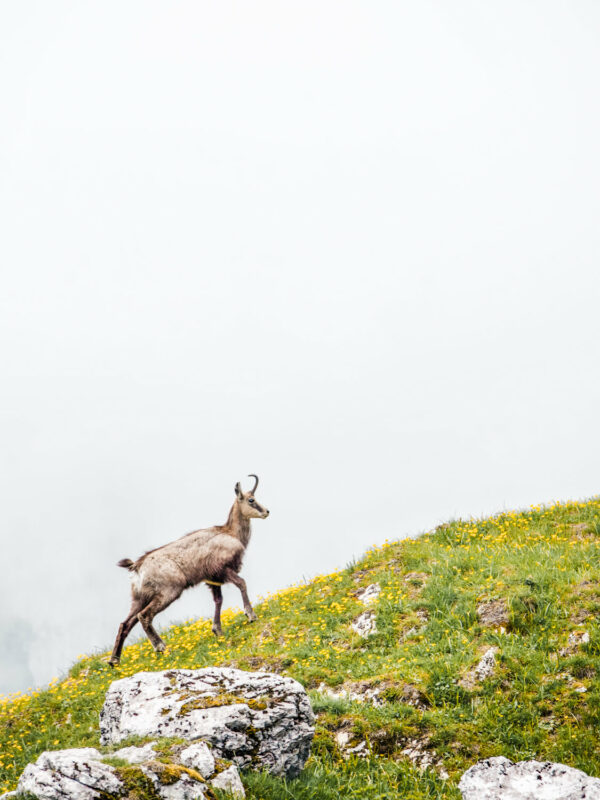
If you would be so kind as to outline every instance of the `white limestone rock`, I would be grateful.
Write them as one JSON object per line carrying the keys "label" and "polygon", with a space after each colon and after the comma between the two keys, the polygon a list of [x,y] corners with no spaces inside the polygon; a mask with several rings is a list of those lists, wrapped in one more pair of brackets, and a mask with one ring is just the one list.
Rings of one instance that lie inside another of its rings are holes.
{"label": "white limestone rock", "polygon": [[357,592],[356,596],[359,602],[366,606],[370,605],[377,600],[381,591],[381,586],[377,583],[372,583],[364,589]]}
{"label": "white limestone rock", "polygon": [[367,638],[377,632],[375,615],[373,611],[369,610],[364,612],[355,619],[352,623],[352,629],[359,635],[364,638]]}
{"label": "white limestone rock", "polygon": [[30,793],[43,800],[63,800],[66,796],[70,800],[97,800],[101,794],[118,795],[122,793],[123,784],[116,774],[114,768],[101,762],[102,755],[93,748],[75,749],[43,752],[34,764],[28,764],[22,774],[17,787],[17,793]]}
{"label": "white limestone rock", "polygon": [[527,761],[515,763],[504,757],[495,757],[480,761],[472,767],[462,776],[459,785],[463,800],[600,800],[600,779],[590,777],[583,772],[565,765],[551,762]]}
{"label": "white limestone rock", "polygon": [[140,769],[152,782],[156,792],[162,800],[205,800],[206,797],[203,785],[190,776],[185,774],[178,780],[171,784],[163,784],[156,772],[147,765],[141,765]]}
{"label": "white limestone rock", "polygon": [[154,749],[154,741],[141,747],[137,747],[133,746],[120,749],[110,754],[110,757],[117,758],[124,760],[131,764],[138,764],[153,760],[157,755]]}
{"label": "white limestone rock", "polygon": [[200,743],[191,745],[179,754],[179,759],[180,763],[197,771],[206,779],[215,772],[215,760],[209,748],[205,742]]}
{"label": "white limestone rock", "polygon": [[223,771],[210,781],[211,785],[216,788],[226,791],[238,798],[245,798],[245,791],[237,769],[234,764]]}
{"label": "white limestone rock", "polygon": [[490,647],[483,655],[481,659],[475,668],[475,673],[479,681],[482,681],[493,676],[496,669],[496,654],[498,651],[498,647]]}
{"label": "white limestone rock", "polygon": [[314,719],[309,699],[303,687],[295,680],[272,673],[243,671],[231,668],[210,667],[198,670],[173,670],[161,672],[143,672],[114,682],[109,688],[100,717],[101,743],[115,744],[133,735],[143,736],[178,737],[190,740],[202,739],[208,742],[216,755],[234,762],[237,766],[265,769],[274,774],[289,777],[298,776],[308,757],[314,730],[312,723]]}
{"label": "white limestone rock", "polygon": [[359,683],[348,682],[342,686],[336,687],[330,687],[322,682],[318,687],[316,691],[321,695],[335,699],[349,700],[361,703],[369,703],[375,707],[380,707],[384,705],[384,701],[381,696],[382,689],[374,685],[373,687]]}
{"label": "white limestone rock", "polygon": [[[127,791],[114,766],[102,762],[103,755],[93,748],[43,752],[34,764],[28,764],[22,774],[15,792],[1,796],[5,800],[28,792],[41,800],[100,800],[110,797],[119,798]],[[155,760],[156,754],[151,744],[138,748],[125,748],[110,755],[124,759],[138,766],[142,773],[150,779],[158,796],[164,800],[203,800],[206,796],[206,784],[185,773],[174,783],[163,783],[159,774],[166,768]],[[205,743],[188,749],[197,751],[188,756],[198,764],[199,756],[204,755],[203,765],[210,768],[203,777],[209,778],[215,774],[215,761]],[[235,779],[242,786],[236,767],[226,769],[229,782],[238,789]],[[201,754],[202,746],[206,752]],[[143,756],[150,756],[142,761]]]}

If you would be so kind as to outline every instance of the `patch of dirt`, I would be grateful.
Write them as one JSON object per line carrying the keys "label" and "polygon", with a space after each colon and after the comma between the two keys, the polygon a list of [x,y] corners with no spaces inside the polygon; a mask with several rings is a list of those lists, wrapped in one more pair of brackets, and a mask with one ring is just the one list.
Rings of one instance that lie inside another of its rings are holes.
{"label": "patch of dirt", "polygon": [[508,606],[504,598],[494,600],[485,601],[478,604],[476,611],[481,625],[485,627],[507,627],[509,622]]}
{"label": "patch of dirt", "polygon": [[[240,662],[232,662],[221,665],[247,669],[253,671],[260,671],[274,673],[278,674],[282,672],[284,668],[282,659],[276,657],[270,658],[258,656],[243,657]],[[241,668],[240,663],[244,665]]]}
{"label": "patch of dirt", "polygon": [[570,619],[571,623],[575,625],[578,625],[582,623],[586,620],[591,616],[589,611],[584,608],[580,608],[574,613]]}
{"label": "patch of dirt", "polygon": [[414,585],[423,586],[426,584],[430,576],[426,573],[422,572],[408,572],[403,577],[404,582],[410,583]]}
{"label": "patch of dirt", "polygon": [[411,684],[404,684],[402,688],[400,698],[403,703],[410,705],[418,709],[423,710],[427,708],[429,704],[424,694],[415,686]]}
{"label": "patch of dirt", "polygon": [[365,569],[359,570],[352,575],[353,581],[358,584],[368,575],[376,571],[377,568],[369,568]]}
{"label": "patch of dirt", "polygon": [[577,523],[569,526],[569,529],[573,538],[576,540],[584,540],[588,539],[594,535],[594,534],[589,523]]}

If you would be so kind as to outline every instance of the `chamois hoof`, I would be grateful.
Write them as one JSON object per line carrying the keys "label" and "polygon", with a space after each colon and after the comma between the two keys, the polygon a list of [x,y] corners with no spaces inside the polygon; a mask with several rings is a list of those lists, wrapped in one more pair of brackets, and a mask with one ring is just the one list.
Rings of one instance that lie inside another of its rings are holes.
{"label": "chamois hoof", "polygon": [[109,666],[112,668],[118,667],[120,663],[120,659],[114,658],[111,657],[108,662]]}
{"label": "chamois hoof", "polygon": [[246,612],[246,615],[249,622],[254,622],[258,620],[258,618],[255,612],[251,611],[250,613]]}
{"label": "chamois hoof", "polygon": [[219,638],[223,636],[223,632],[221,628],[217,628],[213,627],[212,630],[212,631],[215,636],[215,637]]}
{"label": "chamois hoof", "polygon": [[156,645],[154,649],[157,654],[161,654],[166,650],[166,646],[164,642],[160,642],[160,643]]}

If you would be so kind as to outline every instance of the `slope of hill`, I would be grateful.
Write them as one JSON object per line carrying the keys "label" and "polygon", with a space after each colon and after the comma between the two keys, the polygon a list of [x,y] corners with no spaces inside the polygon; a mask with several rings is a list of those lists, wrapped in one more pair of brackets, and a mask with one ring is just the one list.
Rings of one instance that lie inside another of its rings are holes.
{"label": "slope of hill", "polygon": [[[600,684],[598,656],[600,652],[600,498],[500,514],[489,519],[452,522],[418,538],[387,543],[368,552],[359,563],[272,595],[257,606],[259,621],[250,626],[236,610],[223,614],[225,639],[214,640],[208,620],[190,621],[166,630],[167,653],[156,657],[146,639],[126,647],[120,669],[110,670],[107,653],[81,658],[65,679],[53,682],[48,689],[0,699],[0,793],[14,788],[23,767],[46,749],[99,745],[98,714],[110,681],[142,670],[223,665],[280,671],[297,679],[309,689],[317,719],[312,755],[302,776],[291,782],[248,772],[243,777],[249,798],[272,800],[283,798],[459,798],[458,779],[477,759],[502,754],[513,760],[537,759],[559,761],[600,777]],[[366,628],[375,623],[375,631],[365,637],[354,631],[351,625],[367,608]],[[375,583],[371,605],[360,602],[361,591]]]}

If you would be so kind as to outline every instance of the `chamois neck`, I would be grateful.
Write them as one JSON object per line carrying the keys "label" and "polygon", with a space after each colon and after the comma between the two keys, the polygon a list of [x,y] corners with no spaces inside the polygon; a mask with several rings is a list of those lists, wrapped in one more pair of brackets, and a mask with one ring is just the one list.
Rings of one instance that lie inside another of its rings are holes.
{"label": "chamois neck", "polygon": [[236,501],[231,508],[226,524],[223,527],[225,532],[239,539],[245,548],[249,542],[251,533],[250,524],[250,519],[242,515],[238,504]]}

